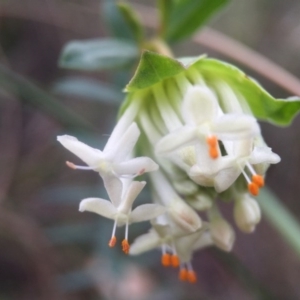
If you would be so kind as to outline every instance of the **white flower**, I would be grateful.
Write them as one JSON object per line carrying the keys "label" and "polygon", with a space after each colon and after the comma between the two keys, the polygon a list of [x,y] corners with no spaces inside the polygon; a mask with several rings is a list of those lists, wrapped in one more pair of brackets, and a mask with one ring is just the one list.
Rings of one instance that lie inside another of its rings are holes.
{"label": "white flower", "polygon": [[224,115],[219,106],[217,98],[209,88],[204,86],[192,86],[187,91],[184,98],[182,106],[182,117],[186,124],[162,138],[156,145],[156,152],[159,154],[168,154],[185,146],[201,143],[206,144],[210,157],[216,160],[220,155],[220,150],[218,144],[218,140],[237,140],[252,137],[259,133],[259,128],[256,121],[252,116],[241,114],[228,114]]}
{"label": "white flower", "polygon": [[88,198],[81,201],[79,209],[81,212],[86,211],[93,212],[110,219],[114,219],[114,225],[111,239],[109,243],[110,248],[114,246],[116,242],[115,232],[116,230],[116,226],[121,226],[126,225],[125,238],[122,243],[123,250],[127,255],[129,251],[128,236],[128,228],[129,224],[137,222],[146,221],[154,218],[164,213],[166,209],[162,206],[157,204],[147,204],[141,205],[136,208],[132,211],[132,205],[136,198],[143,188],[145,186],[146,182],[133,181],[126,190],[121,197],[113,202],[99,198]]}
{"label": "white flower", "polygon": [[121,126],[124,122],[124,118],[119,121],[111,135],[103,151],[91,147],[79,141],[74,137],[66,135],[57,137],[57,139],[63,146],[76,155],[88,165],[88,167],[77,166],[67,161],[68,166],[74,169],[93,170],[99,173],[103,179],[105,187],[109,194],[110,199],[114,202],[114,199],[119,198],[122,188],[122,184],[119,178],[132,178],[141,174],[157,170],[158,166],[152,159],[145,157],[130,158],[131,154],[140,134],[140,131],[136,123],[132,123],[125,131]]}
{"label": "white flower", "polygon": [[246,194],[236,200],[234,208],[234,218],[237,225],[240,230],[247,233],[250,233],[254,231],[256,226],[260,221],[261,217],[261,212],[258,204],[255,199],[252,198],[248,195]]}

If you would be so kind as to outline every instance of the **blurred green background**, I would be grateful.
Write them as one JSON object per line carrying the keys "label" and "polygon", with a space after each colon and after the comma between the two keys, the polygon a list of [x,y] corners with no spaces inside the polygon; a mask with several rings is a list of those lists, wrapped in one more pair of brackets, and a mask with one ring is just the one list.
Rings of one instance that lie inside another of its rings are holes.
{"label": "blurred green background", "polygon": [[[101,149],[114,125],[119,105],[124,97],[121,91],[129,79],[133,69],[125,71],[85,72],[60,69],[57,62],[62,49],[67,41],[110,36],[101,7],[103,0],[0,0],[0,203],[0,300],[116,299],[125,300],[230,299],[300,299],[300,256],[286,244],[284,240],[264,217],[254,234],[247,235],[237,232],[237,240],[232,254],[225,254],[212,248],[196,253],[193,263],[199,278],[197,285],[178,283],[176,270],[165,270],[160,265],[160,251],[155,251],[136,257],[126,257],[119,248],[109,249],[107,245],[111,233],[112,223],[92,214],[78,212],[79,200],[93,196],[106,196],[99,176],[93,172],[78,172],[68,169],[63,162],[68,161],[80,162],[56,142],[56,136],[62,134],[73,135],[93,146]],[[296,0],[232,0],[229,5],[210,21],[208,25],[256,50],[300,78],[300,2]],[[300,217],[299,195],[300,191],[300,120],[298,117],[289,128],[278,128],[262,123],[262,130],[268,145],[281,156],[283,162],[270,168],[267,178],[267,184],[299,221]],[[234,63],[234,61],[206,48],[191,42],[182,42],[174,48],[176,56],[198,55],[204,53]],[[288,92],[249,69],[237,64],[249,74],[261,82],[268,91],[277,98],[291,96]],[[132,226],[130,241],[148,229],[148,224]],[[135,1],[154,7],[154,0]],[[225,212],[231,220],[231,208],[224,207]],[[279,209],[276,217],[280,220],[282,216]],[[146,193],[141,201],[149,201]]]}

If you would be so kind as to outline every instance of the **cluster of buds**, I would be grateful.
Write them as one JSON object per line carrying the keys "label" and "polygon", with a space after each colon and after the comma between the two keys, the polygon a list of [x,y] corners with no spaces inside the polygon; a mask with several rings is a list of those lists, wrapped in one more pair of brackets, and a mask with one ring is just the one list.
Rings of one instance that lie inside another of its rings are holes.
{"label": "cluster of buds", "polygon": [[[58,141],[85,162],[89,167],[81,167],[67,161],[68,166],[74,169],[95,170],[102,178],[110,200],[95,198],[83,199],[80,204],[80,211],[90,211],[114,220],[112,236],[108,246],[113,247],[116,242],[115,232],[117,226],[125,226],[125,237],[122,243],[123,252],[135,255],[160,247],[162,254],[161,265],[179,267],[179,279],[193,283],[198,280],[191,264],[193,251],[214,245],[225,251],[231,251],[236,237],[233,228],[223,217],[217,203],[223,200],[234,202],[234,217],[237,227],[244,232],[253,232],[261,217],[259,205],[254,198],[264,185],[264,177],[269,164],[279,163],[280,159],[265,143],[261,135],[259,126],[251,111],[248,94],[243,92],[243,85],[239,90],[232,83],[232,78],[220,76],[213,69],[198,67],[206,58],[200,58],[186,67],[177,61],[154,54],[151,62],[151,54],[145,53],[134,77],[127,87],[128,95],[120,112],[120,117],[103,151],[92,148],[69,136],[59,136]],[[134,179],[148,172],[153,203],[141,205],[132,210],[132,204],[145,185],[145,181],[134,181]],[[128,240],[128,227],[130,223],[151,220],[152,227],[149,232],[137,238],[130,247]],[[166,64],[163,71],[154,70],[161,60]],[[144,157],[132,158],[136,148]]]}

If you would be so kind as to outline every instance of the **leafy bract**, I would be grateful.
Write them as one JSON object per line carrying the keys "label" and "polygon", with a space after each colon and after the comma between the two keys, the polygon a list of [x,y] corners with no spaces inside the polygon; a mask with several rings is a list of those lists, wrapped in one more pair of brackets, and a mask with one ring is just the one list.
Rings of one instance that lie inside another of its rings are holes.
{"label": "leafy bract", "polygon": [[185,70],[183,65],[178,61],[169,57],[165,56],[152,52],[148,51],[144,51],[141,58],[139,65],[134,76],[126,87],[126,91],[132,91],[146,88],[151,86],[165,79],[176,75]]}
{"label": "leafy bract", "polygon": [[218,60],[212,59],[199,59],[190,66],[195,68],[200,72],[207,82],[212,83],[216,80],[222,80],[228,83],[230,87],[236,91],[244,97],[256,118],[270,122],[279,125],[284,126],[289,125],[295,116],[300,110],[300,98],[296,97],[285,99],[277,99],[273,97],[265,90],[253,79],[249,77],[243,72],[234,66]]}
{"label": "leafy bract", "polygon": [[172,42],[176,42],[191,35],[202,25],[206,22],[208,18],[212,16],[216,11],[230,1],[228,0],[176,0],[178,1],[171,0],[172,4],[172,7],[164,36],[168,41]]}
{"label": "leafy bract", "polygon": [[61,54],[59,61],[59,65],[64,68],[82,70],[87,70],[92,71],[109,69],[122,68],[129,64],[138,56],[139,50],[134,44],[126,40],[114,39],[91,39],[93,40],[71,41],[65,46]]}
{"label": "leafy bract", "polygon": [[186,58],[178,60],[147,51],[145,51],[141,58],[140,63],[134,76],[125,89],[130,92],[148,88],[171,77],[175,76],[182,72],[188,74],[189,70],[196,69],[204,79],[208,85],[213,86],[217,82],[225,82],[238,94],[246,100],[252,112],[258,119],[270,122],[278,125],[285,126],[290,123],[300,110],[300,99],[296,97],[285,99],[278,99],[274,98],[253,79],[249,77],[243,72],[234,66],[218,60],[207,58],[203,56],[196,58]]}

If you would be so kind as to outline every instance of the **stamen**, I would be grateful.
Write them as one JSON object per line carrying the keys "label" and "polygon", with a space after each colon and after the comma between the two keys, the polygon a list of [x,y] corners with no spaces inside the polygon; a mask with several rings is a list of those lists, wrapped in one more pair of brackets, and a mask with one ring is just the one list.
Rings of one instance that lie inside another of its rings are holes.
{"label": "stamen", "polygon": [[209,154],[212,159],[214,159],[218,158],[219,155],[217,147],[211,147],[209,150]]}
{"label": "stamen", "polygon": [[194,270],[188,270],[187,273],[187,280],[191,283],[195,283],[197,282],[197,278],[196,274]]}
{"label": "stamen", "polygon": [[186,268],[184,267],[180,269],[179,274],[179,280],[182,281],[187,281],[188,279],[188,272]]}
{"label": "stamen", "polygon": [[175,268],[179,267],[180,263],[180,261],[178,255],[174,254],[169,258],[171,258],[171,262],[173,267]]}
{"label": "stamen", "polygon": [[259,193],[259,186],[254,182],[250,182],[248,185],[248,189],[249,193],[253,195],[253,196],[257,196]]}
{"label": "stamen", "polygon": [[76,170],[76,169],[85,170],[94,170],[94,167],[78,166],[71,162],[67,161],[66,160],[66,165],[70,168]]}
{"label": "stamen", "polygon": [[145,173],[145,168],[141,169],[138,173],[138,175],[141,175]]}
{"label": "stamen", "polygon": [[211,137],[207,137],[206,140],[207,144],[212,148],[216,148],[217,146],[217,137],[215,136],[209,136]]}
{"label": "stamen", "polygon": [[110,246],[108,247],[112,247],[111,248],[115,246],[117,240],[115,236],[113,236],[110,240],[108,244]]}
{"label": "stamen", "polygon": [[124,239],[122,242],[122,251],[126,254],[130,253],[129,252],[130,246],[127,239]]}
{"label": "stamen", "polygon": [[164,253],[163,255],[162,253],[161,262],[164,267],[169,267],[171,264],[171,255],[168,253]]}
{"label": "stamen", "polygon": [[263,187],[265,183],[264,180],[263,176],[256,174],[252,176],[252,182],[254,183],[259,187]]}

